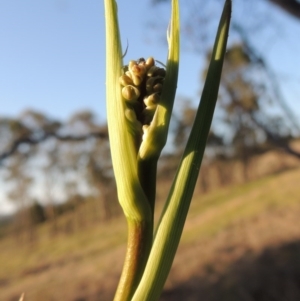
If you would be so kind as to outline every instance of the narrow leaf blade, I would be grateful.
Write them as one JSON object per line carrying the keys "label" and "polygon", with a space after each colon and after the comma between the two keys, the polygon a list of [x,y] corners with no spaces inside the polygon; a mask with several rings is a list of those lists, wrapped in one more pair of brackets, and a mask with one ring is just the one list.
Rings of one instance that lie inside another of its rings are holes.
{"label": "narrow leaf blade", "polygon": [[198,175],[201,164],[217,98],[222,68],[226,47],[229,28],[231,12],[231,0],[226,0],[224,8],[217,34],[210,64],[200,103],[192,130],[182,159],[174,181],[164,210],[160,221],[152,248],[143,276],[132,300],[135,301],[154,301],[158,299],[171,267],[179,242]]}

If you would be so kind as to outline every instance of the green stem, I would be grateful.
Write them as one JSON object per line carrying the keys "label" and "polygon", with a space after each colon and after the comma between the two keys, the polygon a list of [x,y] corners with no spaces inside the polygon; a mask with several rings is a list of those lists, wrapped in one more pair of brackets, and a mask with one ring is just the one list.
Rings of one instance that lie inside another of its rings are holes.
{"label": "green stem", "polygon": [[128,235],[127,250],[124,262],[124,264],[121,276],[115,296],[114,301],[130,301],[138,285],[143,273],[148,257],[151,247],[152,243],[153,229],[153,222],[141,222],[129,219],[127,219],[128,229]]}

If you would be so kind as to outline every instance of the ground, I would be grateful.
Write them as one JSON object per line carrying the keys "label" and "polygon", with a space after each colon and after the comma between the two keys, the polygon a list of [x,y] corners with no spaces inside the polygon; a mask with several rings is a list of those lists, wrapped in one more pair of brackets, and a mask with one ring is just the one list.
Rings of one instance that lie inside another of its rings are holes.
{"label": "ground", "polygon": [[[300,229],[299,225],[300,207],[299,185],[300,181],[300,169],[298,168],[243,184],[224,188],[205,194],[195,194],[178,251],[160,301],[195,301],[199,300],[212,301],[220,300],[227,301],[293,301],[300,300]],[[105,223],[96,223],[74,229],[70,232],[51,235],[50,224],[46,224],[39,228],[33,241],[17,239],[13,236],[2,238],[0,242],[0,300],[17,301],[22,292],[25,292],[25,301],[49,300],[80,301],[112,300],[121,270],[126,244],[126,222],[122,216]]]}

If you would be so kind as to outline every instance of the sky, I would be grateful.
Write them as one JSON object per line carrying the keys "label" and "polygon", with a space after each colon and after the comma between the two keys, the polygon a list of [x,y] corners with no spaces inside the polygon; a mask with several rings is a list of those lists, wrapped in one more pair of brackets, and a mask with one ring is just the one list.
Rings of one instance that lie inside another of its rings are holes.
{"label": "sky", "polygon": [[[0,52],[0,116],[16,116],[26,109],[31,108],[49,114],[52,118],[66,119],[74,112],[83,109],[91,109],[104,120],[105,116],[105,31],[103,1],[95,0],[53,0],[49,1],[31,0],[23,1],[0,1],[0,39],[1,43]],[[147,35],[151,30],[147,24],[148,19],[144,17],[149,10],[149,2],[133,0],[129,1],[131,9],[129,9],[128,1],[119,1],[119,14],[123,48],[126,48],[127,40],[129,45],[126,60],[152,56],[165,63],[167,53],[167,44],[148,40]],[[195,72],[198,77],[199,64]]]}
{"label": "sky", "polygon": [[[77,111],[89,108],[105,122],[105,29],[103,0],[50,0],[46,1],[36,0],[1,0],[0,8],[0,116],[16,117],[25,109],[34,109],[56,119],[65,120]],[[278,83],[284,97],[299,120],[300,114],[300,38],[300,21],[292,18],[275,7],[269,7],[266,23],[271,19],[274,25],[269,33],[263,30],[257,30],[250,38],[265,55],[268,62],[279,79]],[[150,6],[150,1],[130,0],[128,1],[118,1],[118,7],[123,49],[128,42],[128,50],[124,62],[142,57],[154,56],[159,61],[165,62],[167,55],[167,43],[162,41],[167,29],[170,7],[166,5],[159,5],[155,9]],[[201,68],[203,68],[203,58],[186,48],[187,37],[183,35],[177,95],[198,100],[201,86],[199,82]],[[249,23],[258,16],[251,14],[251,6],[259,2],[249,2],[248,8],[240,8],[241,0],[233,2],[233,14],[235,18],[248,18]],[[212,16],[217,21],[221,13],[222,7],[215,6]],[[156,20],[162,26],[158,27],[161,32],[156,32],[149,24]],[[2,200],[0,194],[0,213],[5,209]],[[181,0],[182,4],[193,0]],[[229,43],[234,37],[229,35]]]}
{"label": "sky", "polygon": [[[78,110],[85,109],[93,110],[103,121],[105,117],[105,31],[103,1],[95,0],[50,0],[46,1],[34,0],[23,1],[19,0],[9,1],[0,1],[0,116],[16,116],[24,110],[31,108],[42,112],[54,118],[65,119]],[[167,54],[167,45],[161,41],[167,26],[169,10],[168,5],[161,5],[151,9],[150,1],[129,0],[131,1],[118,1],[120,24],[123,48],[129,45],[125,61],[142,57],[152,56],[165,63]],[[299,36],[300,32],[300,21],[294,21],[283,13],[276,14],[276,8],[270,11],[276,16],[279,26],[279,32],[285,36],[268,44],[263,39],[261,44],[270,54],[270,60],[274,69],[282,78],[282,91],[290,98],[290,94],[299,94],[299,78],[290,79],[292,69],[300,70],[300,60],[295,61],[300,50]],[[200,71],[204,61],[192,52],[186,51],[183,44],[179,74],[179,81],[177,95],[189,97],[198,99]],[[159,21],[163,20],[161,30],[155,38],[155,33],[148,23],[155,17]],[[233,14],[242,16],[246,13],[235,7],[234,1]],[[221,13],[222,6],[216,8],[214,13],[216,20]],[[287,45],[286,49],[278,42],[287,39],[287,44],[293,43],[298,45]],[[300,114],[300,107],[298,103],[296,111]],[[293,47],[294,57],[290,54]]]}

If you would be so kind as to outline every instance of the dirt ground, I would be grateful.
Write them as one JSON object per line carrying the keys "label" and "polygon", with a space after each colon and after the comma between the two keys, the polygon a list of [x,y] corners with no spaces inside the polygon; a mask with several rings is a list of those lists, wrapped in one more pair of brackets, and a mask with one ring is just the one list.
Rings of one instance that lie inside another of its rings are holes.
{"label": "dirt ground", "polygon": [[[193,202],[185,227],[181,243],[160,301],[300,301],[300,195],[299,191],[300,169],[295,169],[249,185],[229,188],[214,195],[208,194]],[[38,242],[32,246],[25,246],[4,240],[0,242],[0,301],[17,301],[22,292],[26,292],[24,301],[58,301],[111,301],[119,279],[126,247],[126,224],[123,218],[108,223],[84,229],[71,235],[61,235],[48,241],[41,234]]]}
{"label": "dirt ground", "polygon": [[232,225],[217,235],[211,240],[180,248],[165,289],[160,300],[165,301],[177,301],[181,300],[190,301],[221,301],[295,301],[300,300],[300,229],[299,225],[300,205],[292,211],[288,210],[271,210],[246,222],[241,221]]}

